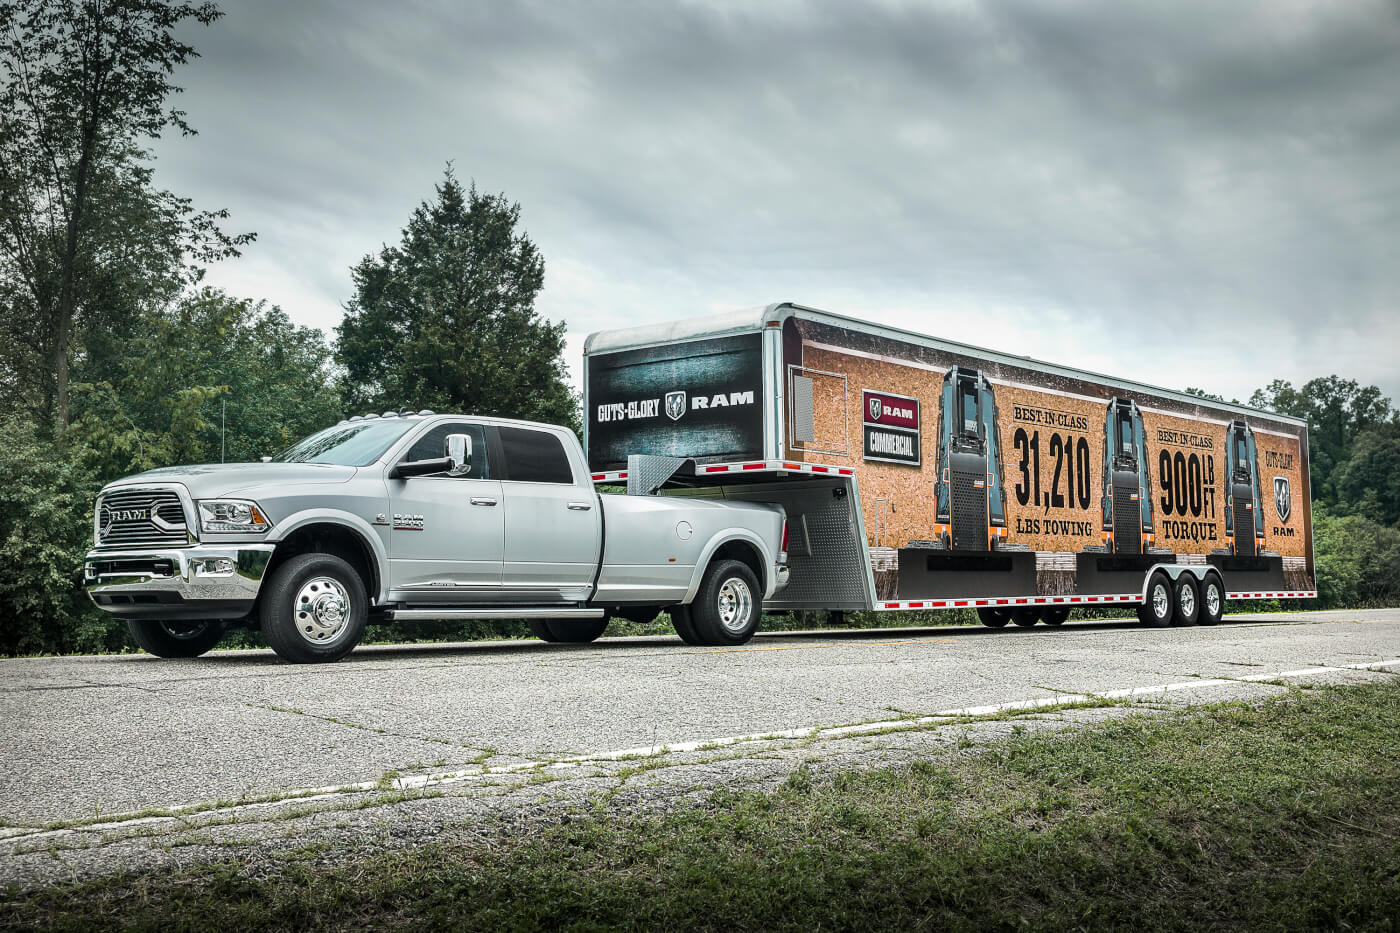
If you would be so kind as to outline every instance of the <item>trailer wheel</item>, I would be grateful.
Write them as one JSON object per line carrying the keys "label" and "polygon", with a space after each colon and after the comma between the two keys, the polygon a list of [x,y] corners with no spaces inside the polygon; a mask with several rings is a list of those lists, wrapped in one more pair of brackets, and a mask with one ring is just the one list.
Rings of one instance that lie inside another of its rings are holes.
{"label": "trailer wheel", "polygon": [[199,656],[212,649],[222,638],[225,628],[223,623],[214,621],[130,620],[126,623],[133,639],[147,653],[164,658],[191,658]]}
{"label": "trailer wheel", "polygon": [[589,643],[600,637],[607,628],[608,620],[604,619],[566,619],[540,620],[552,635],[551,642],[579,644]]}
{"label": "trailer wheel", "polygon": [[1214,625],[1219,624],[1223,616],[1225,601],[1225,592],[1221,578],[1217,574],[1211,573],[1206,576],[1200,587],[1200,608],[1198,623],[1202,625]]}
{"label": "trailer wheel", "polygon": [[678,605],[671,606],[667,610],[676,633],[687,645],[697,646],[701,644],[695,633],[691,619],[690,606]]}
{"label": "trailer wheel", "polygon": [[1189,573],[1181,573],[1173,587],[1173,624],[1184,626],[1196,626],[1200,613],[1200,592],[1194,577]]}
{"label": "trailer wheel", "polygon": [[334,662],[349,653],[360,642],[367,620],[367,599],[363,582],[351,565],[340,557],[322,552],[294,556],[276,568],[265,587],[260,603],[261,630],[275,652],[283,659],[292,663]]}
{"label": "trailer wheel", "polygon": [[1153,627],[1165,627],[1171,624],[1173,613],[1171,584],[1167,576],[1159,571],[1152,574],[1148,581],[1146,602],[1140,605],[1136,611],[1142,624]]}
{"label": "trailer wheel", "polygon": [[539,619],[527,619],[526,623],[529,630],[533,635],[542,641],[549,642],[555,642],[559,641],[550,628],[547,620]]}
{"label": "trailer wheel", "polygon": [[1011,619],[1011,610],[984,607],[976,610],[980,620],[986,627],[997,628],[1004,627]]}
{"label": "trailer wheel", "polygon": [[1011,615],[1011,619],[1017,626],[1026,627],[1033,627],[1040,619],[1040,610],[1036,606],[1014,610]]}
{"label": "trailer wheel", "polygon": [[1070,612],[1069,608],[1065,607],[1045,607],[1040,614],[1041,621],[1048,625],[1055,626],[1062,625],[1067,619]]}
{"label": "trailer wheel", "polygon": [[749,641],[757,629],[761,616],[762,591],[753,572],[743,563],[733,560],[721,560],[711,564],[707,570],[695,598],[688,608],[692,628],[701,645],[739,645]]}

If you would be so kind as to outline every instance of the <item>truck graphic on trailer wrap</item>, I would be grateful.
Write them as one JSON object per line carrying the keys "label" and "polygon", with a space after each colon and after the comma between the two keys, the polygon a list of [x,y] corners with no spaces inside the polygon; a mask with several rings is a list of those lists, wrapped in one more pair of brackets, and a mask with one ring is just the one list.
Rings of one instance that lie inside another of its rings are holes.
{"label": "truck graphic on trailer wrap", "polygon": [[944,373],[939,408],[937,467],[935,473],[935,537],[932,542],[948,550],[987,551],[1006,541],[1007,533],[1005,501],[997,427],[998,413],[991,385],[979,370],[955,367]]}
{"label": "truck graphic on trailer wrap", "polygon": [[1226,462],[1228,481],[1225,513],[1227,546],[1222,552],[1245,557],[1265,554],[1265,522],[1261,514],[1261,502],[1255,434],[1246,421],[1236,420],[1229,425],[1226,447]]}
{"label": "truck graphic on trailer wrap", "polygon": [[1154,549],[1152,487],[1146,451],[1145,429],[1141,408],[1132,400],[1115,397],[1107,406],[1104,435],[1102,510],[1103,550],[1120,554],[1171,553],[1169,549]]}

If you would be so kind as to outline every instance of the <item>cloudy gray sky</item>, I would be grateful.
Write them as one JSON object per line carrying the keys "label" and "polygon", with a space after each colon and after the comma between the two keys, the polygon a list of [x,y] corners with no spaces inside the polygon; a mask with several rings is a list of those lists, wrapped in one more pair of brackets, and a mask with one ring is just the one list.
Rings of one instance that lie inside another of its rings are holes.
{"label": "cloudy gray sky", "polygon": [[588,331],[790,300],[919,331],[1175,387],[1195,385],[1240,398],[1276,376],[1296,381],[1335,372],[1400,391],[1400,10],[1393,2],[1006,2],[453,2],[449,0],[224,0],[225,19],[190,34],[203,56],[176,77],[199,137],[160,142],[158,181],[207,208],[228,207],[230,231],[256,230],[258,243],[210,274],[214,285],[281,305],[296,321],[331,330],[350,294],[349,266],[398,234],[451,159],[460,177],[521,202],[523,224],[548,263],[541,313],[568,322],[571,366]]}

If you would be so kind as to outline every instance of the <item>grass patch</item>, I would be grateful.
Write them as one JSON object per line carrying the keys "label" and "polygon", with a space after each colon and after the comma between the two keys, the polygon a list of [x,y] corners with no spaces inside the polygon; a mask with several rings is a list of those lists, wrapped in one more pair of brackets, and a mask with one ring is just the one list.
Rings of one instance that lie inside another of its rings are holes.
{"label": "grass patch", "polygon": [[1255,706],[1233,702],[1162,717],[1134,716],[1066,733],[1025,735],[901,767],[824,776],[803,764],[772,793],[715,791],[696,807],[650,818],[600,806],[525,835],[505,830],[490,840],[459,845],[440,843],[329,864],[300,857],[283,859],[277,868],[238,860],[59,886],[0,902],[0,924],[73,930],[95,925],[140,929],[544,928],[835,929],[882,927],[1010,929],[1395,928],[1400,902],[1400,681],[1296,691]]}

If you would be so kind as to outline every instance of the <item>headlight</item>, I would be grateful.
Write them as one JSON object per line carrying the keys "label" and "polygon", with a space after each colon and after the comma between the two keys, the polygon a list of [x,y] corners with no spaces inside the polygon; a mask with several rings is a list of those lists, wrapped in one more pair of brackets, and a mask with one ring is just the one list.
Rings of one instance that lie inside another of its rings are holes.
{"label": "headlight", "polygon": [[256,503],[246,500],[203,500],[198,503],[201,531],[208,533],[240,533],[249,534],[266,532],[272,524],[260,510]]}

